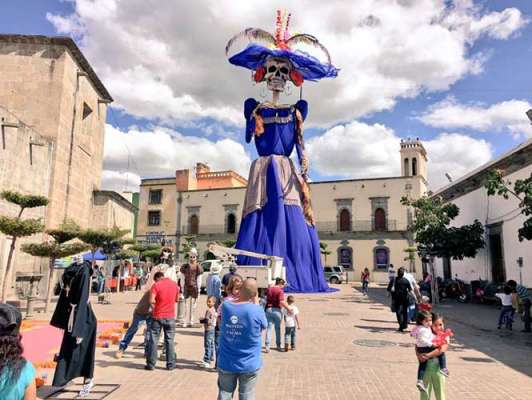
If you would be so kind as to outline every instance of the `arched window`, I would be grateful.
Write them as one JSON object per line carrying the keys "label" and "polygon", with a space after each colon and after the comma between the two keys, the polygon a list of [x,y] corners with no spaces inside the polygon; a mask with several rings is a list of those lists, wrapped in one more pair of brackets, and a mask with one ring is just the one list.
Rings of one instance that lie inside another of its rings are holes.
{"label": "arched window", "polygon": [[386,247],[376,247],[374,250],[374,268],[377,270],[387,270],[389,266],[389,249]]}
{"label": "arched window", "polygon": [[344,268],[351,269],[353,268],[353,250],[351,247],[347,246],[342,246],[337,249],[338,258],[338,264],[343,266]]}
{"label": "arched window", "polygon": [[374,218],[374,229],[377,231],[384,231],[387,229],[386,226],[386,215],[385,211],[381,208],[377,208],[375,211]]}
{"label": "arched window", "polygon": [[413,158],[412,161],[412,176],[416,176],[417,174],[417,158]]}
{"label": "arched window", "polygon": [[404,160],[404,176],[409,176],[409,160],[410,159],[406,158]]}
{"label": "arched window", "polygon": [[231,213],[227,215],[227,222],[226,229],[226,233],[232,234],[236,233],[236,218],[234,214]]}
{"label": "arched window", "polygon": [[192,234],[198,234],[199,232],[199,218],[197,215],[193,215],[190,217],[189,226],[189,233]]}
{"label": "arched window", "polygon": [[345,208],[341,210],[339,217],[339,231],[343,232],[347,232],[351,231],[351,215],[349,211],[349,210]]}

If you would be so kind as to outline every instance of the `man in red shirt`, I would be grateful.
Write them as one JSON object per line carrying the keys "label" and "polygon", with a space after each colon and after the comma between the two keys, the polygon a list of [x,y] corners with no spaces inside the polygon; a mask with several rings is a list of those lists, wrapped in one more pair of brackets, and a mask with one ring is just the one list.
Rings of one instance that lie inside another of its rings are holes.
{"label": "man in red shirt", "polygon": [[163,272],[157,272],[154,276],[154,280],[157,280],[151,289],[150,300],[152,307],[152,320],[149,338],[149,345],[146,352],[147,356],[145,370],[154,370],[157,358],[157,345],[162,329],[164,332],[164,341],[166,356],[166,366],[167,370],[172,370],[176,368],[174,344],[175,330],[176,304],[179,300],[180,291],[178,285],[173,280],[164,277]]}
{"label": "man in red shirt", "polygon": [[270,344],[273,328],[275,327],[277,350],[282,352],[281,341],[281,332],[282,308],[288,308],[284,298],[284,291],[285,281],[281,278],[277,278],[274,286],[268,288],[267,294],[266,311],[265,309],[268,325],[266,333],[265,346],[267,354],[270,350]]}

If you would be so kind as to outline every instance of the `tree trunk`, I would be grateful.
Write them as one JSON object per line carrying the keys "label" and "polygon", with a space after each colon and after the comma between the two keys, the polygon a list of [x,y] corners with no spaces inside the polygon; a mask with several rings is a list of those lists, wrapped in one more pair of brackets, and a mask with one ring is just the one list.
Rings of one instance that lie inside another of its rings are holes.
{"label": "tree trunk", "polygon": [[54,271],[55,259],[54,257],[50,257],[49,264],[49,272],[47,290],[45,302],[45,307],[44,309],[45,313],[48,312],[53,290],[53,281]]}
{"label": "tree trunk", "polygon": [[5,304],[7,296],[8,281],[9,275],[10,273],[12,260],[15,249],[16,237],[12,237],[12,243],[11,243],[7,261],[6,265],[6,269],[4,274],[2,287],[1,298],[1,302]]}
{"label": "tree trunk", "polygon": [[435,272],[434,263],[434,256],[430,256],[429,259],[430,273],[432,276],[431,284],[432,302],[434,304],[438,304],[439,302],[438,284]]}

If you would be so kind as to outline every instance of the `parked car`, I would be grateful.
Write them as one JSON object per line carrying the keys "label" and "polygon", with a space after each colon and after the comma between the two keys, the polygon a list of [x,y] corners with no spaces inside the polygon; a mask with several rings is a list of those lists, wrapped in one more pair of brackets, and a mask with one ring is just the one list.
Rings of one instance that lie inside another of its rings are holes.
{"label": "parked car", "polygon": [[343,266],[339,265],[337,266],[325,266],[324,269],[324,274],[325,278],[329,283],[334,284],[338,284],[343,282],[344,271]]}

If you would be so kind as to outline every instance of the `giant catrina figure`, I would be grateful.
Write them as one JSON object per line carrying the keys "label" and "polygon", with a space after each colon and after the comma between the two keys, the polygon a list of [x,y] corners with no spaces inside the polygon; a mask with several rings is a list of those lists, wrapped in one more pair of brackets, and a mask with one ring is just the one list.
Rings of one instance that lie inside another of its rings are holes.
{"label": "giant catrina figure", "polygon": [[[260,103],[251,97],[244,102],[244,113],[246,120],[246,142],[254,139],[259,158],[252,162],[239,234],[235,248],[283,257],[290,292],[324,292],[330,290],[324,278],[320,255],[320,248],[311,205],[309,187],[307,181],[309,164],[305,154],[303,135],[303,124],[308,112],[307,102],[301,99],[294,105],[279,104],[279,96],[289,81],[299,88],[305,80],[314,81],[328,77],[336,77],[338,70],[332,65],[328,51],[315,37],[307,34],[298,34],[290,37],[288,30],[290,15],[285,20],[281,12],[277,10],[277,27],[275,36],[261,29],[249,28],[233,37],[226,46],[226,55],[240,38],[251,41],[245,49],[229,58],[230,63],[252,70],[255,83],[266,82],[267,87],[272,93],[272,101]],[[324,62],[299,49],[303,45],[310,46],[324,55]],[[239,257],[238,263],[242,265],[258,265],[263,261],[247,257]],[[299,162],[299,171],[290,158],[295,146]],[[265,42],[265,47],[257,42]]]}

